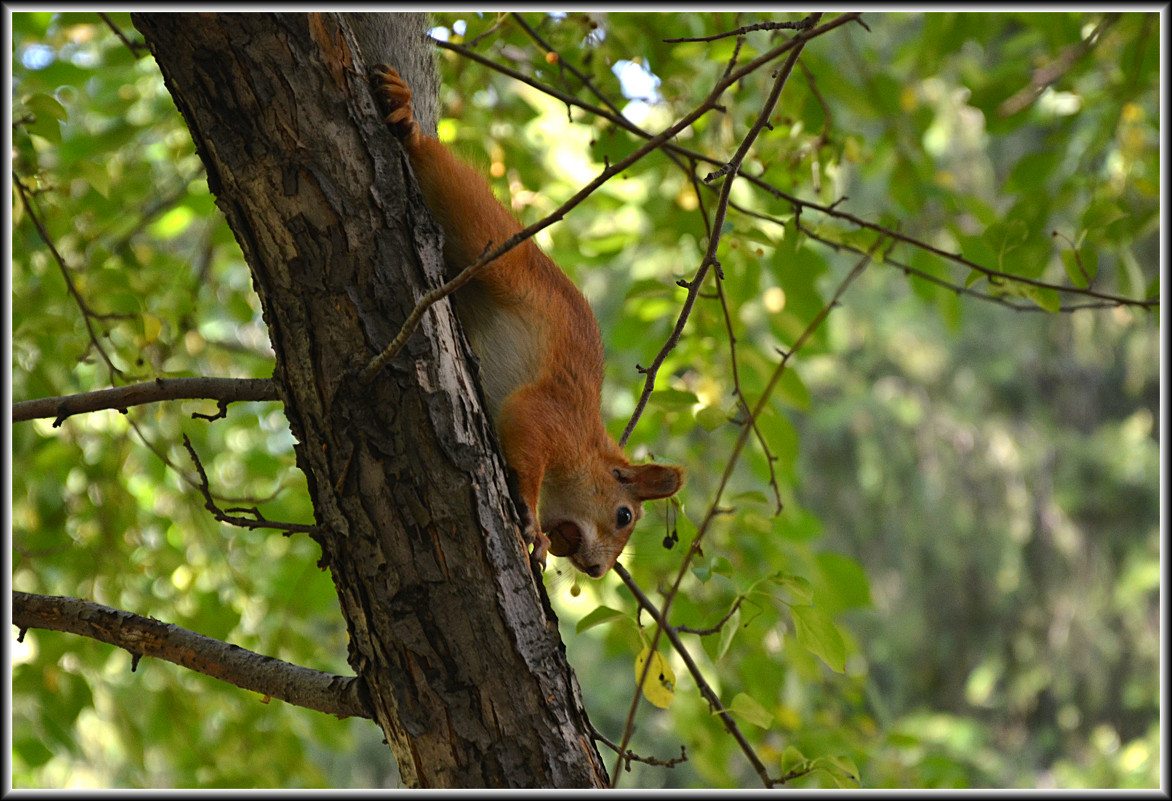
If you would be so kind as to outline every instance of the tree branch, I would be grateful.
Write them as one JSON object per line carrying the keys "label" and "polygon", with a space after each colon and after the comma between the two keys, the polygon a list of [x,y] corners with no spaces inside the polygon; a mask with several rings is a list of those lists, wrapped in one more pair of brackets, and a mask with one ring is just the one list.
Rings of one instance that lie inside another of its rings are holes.
{"label": "tree branch", "polygon": [[[789,42],[800,42],[800,46],[793,47],[784,65],[778,73],[771,91],[753,125],[746,134],[732,158],[714,174],[727,176],[720,193],[713,220],[707,249],[694,279],[687,285],[688,293],[672,331],[649,368],[640,371],[645,374],[644,387],[619,442],[620,447],[625,446],[652,393],[659,368],[677,344],[693,307],[701,285],[710,267],[717,265],[717,281],[721,278],[716,255],[723,229],[733,183],[749,150],[766,126],[805,42],[797,36]],[[814,16],[815,24],[821,14]],[[716,86],[723,86],[724,80]]]}
{"label": "tree branch", "polygon": [[218,401],[222,407],[231,402],[277,401],[281,399],[276,386],[271,379],[197,378],[158,379],[142,383],[64,396],[44,398],[14,403],[12,407],[13,423],[39,418],[55,417],[53,427],[58,427],[71,415],[110,409],[114,409],[124,412],[131,406],[171,400],[190,400],[205,399]]}
{"label": "tree branch", "polygon": [[[283,531],[287,535],[295,532],[313,534],[318,533],[318,527],[313,525],[271,521],[263,517],[256,507],[221,510],[213,499],[205,470],[188,437],[184,433],[183,443],[199,474],[200,481],[197,486],[205,500],[205,507],[219,521],[227,524],[249,529],[270,528]],[[248,512],[254,516],[250,518],[231,516],[226,512]]]}
{"label": "tree branch", "polygon": [[373,717],[365,705],[357,677],[335,675],[298,666],[193,632],[174,625],[77,598],[41,595],[13,591],[12,622],[20,631],[20,639],[30,627],[80,635],[122,648],[133,655],[132,671],[142,656],[154,657],[224,681],[241,688],[292,704],[339,717]]}
{"label": "tree branch", "polygon": [[454,292],[469,281],[486,265],[553,223],[561,220],[567,212],[579,204],[603,184],[651,152],[661,147],[702,116],[716,107],[716,102],[726,89],[754,70],[810,39],[857,17],[848,14],[816,29],[801,34],[764,54],[738,70],[727,73],[699,105],[675,124],[661,132],[625,158],[606,169],[548,216],[517,233],[464,269],[448,282],[427,292],[419,301],[389,345],[366,366],[359,378],[366,384],[400,351],[428,308]]}
{"label": "tree branch", "polygon": [[106,13],[98,13],[101,18],[113,32],[117,37],[130,51],[135,58],[141,57],[144,53],[149,52],[149,48],[144,41],[131,41]]}
{"label": "tree branch", "polygon": [[669,38],[661,40],[666,43],[709,42],[732,36],[742,36],[750,32],[761,30],[807,30],[817,23],[819,15],[812,15],[798,21],[792,21],[778,22],[768,21],[749,25],[730,31],[702,37]]}
{"label": "tree branch", "polygon": [[[1158,307],[1159,299],[1134,300],[1089,289],[1051,284],[994,270],[965,259],[962,254],[949,253],[913,236],[869,222],[835,208],[837,203],[828,206],[801,198],[777,188],[759,176],[742,174],[742,178],[778,199],[785,200],[798,211],[809,209],[888,236],[924,250],[938,257],[984,274],[992,278],[1021,283],[1068,294],[1091,296],[1092,302],[1063,306],[1061,311],[1129,305],[1150,309]],[[435,41],[437,47],[451,51],[533,87],[569,105],[575,106],[589,114],[605,119],[644,139],[652,136],[622,116],[604,108],[588,103],[503,65],[498,64],[466,47],[454,43]],[[718,159],[674,142],[665,142],[661,148],[667,154],[677,154],[693,161],[722,166]],[[936,283],[983,300],[997,302],[1019,311],[1034,310],[1027,306],[1008,303],[998,296],[974,291],[963,286],[935,279]],[[792,41],[775,48],[734,73],[732,77],[738,80],[767,60],[787,50]],[[858,13],[844,15],[822,25],[806,34],[808,39],[851,21],[862,22]],[[731,202],[730,207],[761,219],[770,219]],[[832,244],[827,240],[814,237],[825,244]],[[715,192],[710,184],[703,185]]]}
{"label": "tree branch", "polygon": [[983,274],[987,278],[996,279],[1063,293],[1086,296],[1117,306],[1132,306],[1150,309],[1159,307],[1160,299],[1132,299],[1097,291],[1090,288],[1080,288],[1055,284],[1006,272],[981,265],[966,258],[960,253],[952,253],[897,230],[865,220],[847,212],[838,211],[835,207],[840,200],[829,206],[801,199],[777,189],[769,189],[778,197],[787,201],[797,208],[807,208],[848,222],[860,228],[868,229],[887,237],[919,248],[942,258]]}
{"label": "tree branch", "polygon": [[[777,782],[769,777],[767,769],[762,761],[730,715],[725,709],[717,694],[706,681],[696,663],[679,638],[677,630],[670,625],[655,606],[620,563],[616,563],[613,569],[628,588],[640,606],[646,610],[655,621],[658,627],[657,631],[663,631],[681,657],[696,682],[701,694],[709,704],[710,710],[720,718],[727,731],[737,742],[767,788]],[[621,756],[625,747],[612,746]],[[620,775],[616,767],[614,775]]]}
{"label": "tree branch", "polygon": [[[716,253],[732,186],[745,157],[760,133],[766,126],[805,43],[800,35],[789,41],[795,44],[782,68],[778,70],[772,89],[757,118],[723,171],[727,174],[716,209],[707,251],[693,282],[675,328],[647,374],[644,389],[619,445],[625,442],[642,411],[653,388],[656,372],[666,356],[677,342],[701,282],[709,266],[716,264]],[[698,548],[703,531],[702,526],[684,559],[679,577],[666,599],[662,617],[657,619],[658,624],[650,648],[654,652],[661,632],[668,628],[667,613],[682,578]],[[738,740],[766,787],[771,786],[768,773],[726,712],[719,713],[728,731]],[[620,744],[620,754],[626,748],[634,728],[634,719],[641,696],[641,690],[653,660],[646,659],[628,714],[626,724]],[[738,440],[738,446],[742,447],[747,432],[754,429],[756,420],[781,371],[777,371],[758,404],[749,416]],[[708,700],[720,708],[719,700],[702,679],[697,678],[698,684],[712,695]],[[705,523],[709,522],[719,500],[719,490]],[[735,450],[726,470],[726,478],[740,450]],[[612,782],[617,783],[619,773],[617,764],[612,774]],[[677,636],[671,641],[681,649]],[[690,662],[686,652],[680,655]],[[812,20],[817,23],[820,13]],[[820,323],[820,318],[810,325]],[[799,340],[794,350],[802,344]]]}
{"label": "tree branch", "polygon": [[[657,624],[650,645],[651,653],[656,651],[661,635],[666,635],[671,641],[675,631],[669,633],[669,611],[694,558],[700,552],[702,540],[710,529],[713,520],[721,511],[720,500],[755,422],[759,417],[792,358],[823,322],[848,288],[871,261],[869,253],[856,264],[839,285],[831,299],[808,324],[789,351],[783,353],[780,361],[768,381],[760,397],[743,424],[720,479],[712,501],[680,566],[674,583],[665,595],[664,605],[656,618]],[[632,733],[635,713],[642,695],[641,690],[648,673],[646,666],[639,680],[628,714],[626,730],[621,744],[624,748]],[[768,776],[750,748],[746,753],[767,788],[785,780],[785,777],[775,780]],[[615,568],[622,579],[626,573],[617,562]],[[872,252],[880,246],[881,239],[872,246]],[[628,587],[637,587],[632,580]],[[652,663],[649,658],[644,665]]]}
{"label": "tree branch", "polygon": [[[629,751],[622,753],[625,768],[629,773],[631,761],[639,762],[650,765],[671,768],[680,763],[687,761],[686,749],[681,744],[681,757],[664,760],[653,757],[644,757]],[[619,746],[608,738],[596,728],[591,725],[593,737],[618,753]]]}

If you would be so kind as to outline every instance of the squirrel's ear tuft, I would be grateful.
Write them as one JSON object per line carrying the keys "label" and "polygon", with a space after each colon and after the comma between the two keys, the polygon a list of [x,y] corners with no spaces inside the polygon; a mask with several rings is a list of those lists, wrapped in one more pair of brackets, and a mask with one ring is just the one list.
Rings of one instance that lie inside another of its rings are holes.
{"label": "squirrel's ear tuft", "polygon": [[683,484],[683,472],[681,468],[671,465],[649,463],[614,470],[615,477],[622,483],[628,485],[639,500],[646,500],[664,498],[675,494]]}

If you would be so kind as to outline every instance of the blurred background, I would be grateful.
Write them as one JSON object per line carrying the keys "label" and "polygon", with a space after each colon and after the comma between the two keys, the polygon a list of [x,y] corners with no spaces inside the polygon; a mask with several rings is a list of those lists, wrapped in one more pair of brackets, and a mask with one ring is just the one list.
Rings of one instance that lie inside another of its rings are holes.
{"label": "blurred background", "polygon": [[[1158,788],[1160,777],[1160,312],[1125,305],[1057,312],[1088,298],[991,283],[917,247],[882,251],[790,365],[720,500],[721,514],[673,607],[672,623],[704,630],[738,609],[719,632],[683,639],[772,774],[821,760],[795,787],[865,787]],[[1159,296],[1159,15],[1079,13],[869,14],[810,43],[742,172],[765,183],[1014,275],[1138,299]],[[148,53],[132,51],[111,28],[139,41],[127,14],[13,13],[13,173],[34,198],[28,207],[14,191],[12,254],[12,400],[46,397],[110,386],[112,373],[85,325],[123,376],[271,376],[272,356],[247,267],[209,192],[195,149]],[[217,491],[274,519],[308,523],[313,517],[280,404],[238,404],[212,425],[189,417],[214,402],[182,402],[12,425],[12,579],[15,590],[81,597],[159,619],[308,667],[348,674],[345,624],[312,540],[219,526],[202,507],[180,439],[190,436]],[[132,672],[128,653],[64,633],[11,631],[13,787],[393,787],[398,774],[376,726],[273,703],[173,665],[146,659]],[[740,180],[722,239],[720,292],[711,276],[627,449],[687,466],[690,480],[677,505],[653,503],[623,563],[654,600],[671,582],[715,491],[741,420],[737,391],[754,404],[779,358],[825,304],[876,235],[808,209],[802,215],[757,184]],[[538,239],[592,301],[608,351],[604,412],[616,436],[632,413],[648,365],[667,337],[703,252],[715,197],[659,152],[609,183]],[[734,55],[734,40],[664,43],[797,16],[749,14],[509,14],[435,13],[433,34],[599,105],[593,86],[642,129],[656,133],[697,105]],[[443,49],[440,136],[486,170],[523,222],[538,220],[641,140],[606,121]],[[617,742],[634,692],[633,658],[650,632],[618,578],[580,582],[555,563],[545,576],[594,726]],[[760,782],[672,653],[678,688],[669,710],[642,704],[631,748],[649,758],[689,758],[669,769],[633,763],[620,787],[754,787]],[[756,117],[771,83],[768,67],[739,83],[677,142],[718,162],[729,158]],[[747,32],[738,65],[780,43],[782,31]],[[825,622],[821,646],[798,634],[797,607]],[[64,271],[91,308],[84,312],[65,287]],[[604,625],[588,626],[600,605],[617,611]]]}

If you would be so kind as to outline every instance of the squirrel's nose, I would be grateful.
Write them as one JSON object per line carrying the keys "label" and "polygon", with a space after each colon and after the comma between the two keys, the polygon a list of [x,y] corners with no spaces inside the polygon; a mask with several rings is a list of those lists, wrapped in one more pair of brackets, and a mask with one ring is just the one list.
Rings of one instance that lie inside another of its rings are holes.
{"label": "squirrel's nose", "polygon": [[606,571],[606,567],[598,563],[584,566],[584,570],[591,578],[600,578]]}

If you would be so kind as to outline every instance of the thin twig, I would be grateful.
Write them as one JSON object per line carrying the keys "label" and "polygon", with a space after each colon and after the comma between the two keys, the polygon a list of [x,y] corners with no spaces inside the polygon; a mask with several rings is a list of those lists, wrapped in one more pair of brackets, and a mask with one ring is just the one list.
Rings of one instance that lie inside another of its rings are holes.
{"label": "thin twig", "polygon": [[131,52],[137,59],[143,51],[149,51],[149,47],[145,41],[141,41],[133,42],[129,40],[118,26],[116,26],[108,14],[99,12],[99,15],[107,25]]}
{"label": "thin twig", "polygon": [[[186,472],[170,458],[164,450],[149,438],[132,415],[127,414],[126,421],[131,430],[136,434],[142,444],[149,450],[165,465],[172,470],[189,486],[202,492],[201,483]],[[258,498],[254,496],[244,497],[230,497],[219,494],[211,495],[222,503],[251,503],[255,504],[273,500],[282,491],[279,483],[276,488],[269,496]]]}
{"label": "thin twig", "polygon": [[692,37],[667,39],[661,40],[665,43],[709,42],[733,36],[742,36],[748,33],[760,30],[807,30],[815,25],[820,15],[811,14],[802,20],[789,22],[780,22],[768,21],[744,26],[735,30],[703,37]]}
{"label": "thin twig", "polygon": [[[767,788],[772,785],[772,781],[762,760],[724,707],[717,694],[706,680],[690,653],[681,641],[675,628],[670,625],[621,564],[616,563],[613,569],[628,588],[641,607],[647,611],[657,624],[656,634],[663,630],[676,652],[680,655],[696,683],[701,694],[708,703],[711,711],[718,716],[728,732],[736,741]],[[637,689],[636,698],[642,692]],[[615,774],[617,778],[618,765],[616,765]],[[612,788],[615,781],[612,777]]]}
{"label": "thin twig", "polygon": [[[737,399],[739,409],[747,416],[750,407],[741,385],[736,351],[737,339],[733,328],[732,317],[724,290],[724,279],[718,276],[716,282],[716,286],[728,337],[730,362],[733,384],[733,391]],[[784,507],[774,465],[777,459],[770,449],[764,436],[755,420],[752,426],[765,458],[769,473],[769,483],[774,492],[776,503],[776,513],[780,514]]]}
{"label": "thin twig", "polygon": [[642,757],[629,750],[625,752],[619,752],[619,746],[608,738],[588,721],[594,739],[601,742],[620,755],[623,759],[627,770],[630,770],[630,762],[635,761],[654,766],[671,768],[680,763],[687,761],[686,748],[681,744],[681,757],[664,760],[653,757]]}
{"label": "thin twig", "polygon": [[952,253],[894,229],[859,218],[852,214],[839,211],[831,206],[803,200],[780,190],[773,190],[776,195],[797,207],[806,208],[840,219],[860,227],[908,244],[981,273],[987,277],[1063,293],[1081,295],[1107,301],[1116,306],[1133,306],[1150,309],[1159,306],[1159,299],[1133,299],[1112,295],[1087,288],[1080,288],[1060,285],[1008,273],[978,264],[966,258],[961,253]]}
{"label": "thin twig", "polygon": [[[766,126],[802,48],[795,46],[774,81],[773,86],[761,112],[729,162],[721,168],[727,173],[715,211],[707,250],[695,277],[688,285],[688,292],[673,330],[649,367],[640,371],[645,375],[644,386],[636,405],[619,441],[620,447],[625,445],[648,402],[653,390],[658,371],[667,357],[677,344],[690,314],[700,287],[710,267],[716,264],[716,252],[722,232],[732,186],[746,155],[760,133]],[[792,41],[800,41],[796,36]]]}
{"label": "thin twig", "polygon": [[[660,617],[650,644],[650,650],[655,653],[661,634],[671,637],[666,631],[671,606],[695,556],[700,552],[702,542],[717,515],[723,512],[720,501],[743,450],[754,421],[760,416],[791,359],[804,345],[826,318],[848,288],[870,262],[869,254],[859,261],[842,281],[831,299],[808,324],[789,351],[784,353],[747,420],[742,425],[741,430],[733,446],[711,503],[688,550],[685,554],[673,584],[666,594]],[[634,714],[641,697],[641,690],[637,689],[628,714],[624,745],[633,727]],[[777,782],[758,770],[767,788]],[[645,664],[644,674],[638,683],[639,689],[644,685],[647,669]],[[872,247],[872,253],[879,247],[880,239]],[[622,567],[616,563],[615,571]]]}
{"label": "thin twig", "polygon": [[997,111],[998,115],[1003,118],[1011,116],[1023,110],[1037,100],[1045,90],[1063,77],[1077,62],[1088,54],[1097,45],[1105,31],[1117,22],[1122,14],[1116,13],[1108,13],[1086,38],[1066,48],[1051,62],[1034,70],[1029,83],[1020,90],[1000,104]]}
{"label": "thin twig", "polygon": [[[724,76],[699,106],[676,123],[648,141],[628,156],[603,170],[599,175],[548,216],[517,233],[464,269],[454,278],[444,284],[425,293],[389,345],[364,368],[359,377],[361,382],[368,383],[400,351],[428,308],[466,284],[481,270],[491,262],[545,228],[562,219],[567,212],[575,207],[607,181],[665,143],[705,114],[717,107],[715,102],[726,89],[750,71],[747,66]],[[794,42],[803,42],[817,33],[811,32],[794,39],[770,52],[782,53],[794,47]],[[765,63],[760,56],[751,63],[759,66]]]}
{"label": "thin twig", "polygon": [[[1063,311],[1091,308],[1099,308],[1128,305],[1151,309],[1159,306],[1159,299],[1136,300],[1074,287],[1056,285],[999,272],[967,260],[960,254],[949,253],[911,235],[896,232],[834,208],[835,204],[827,205],[805,200],[774,186],[759,176],[742,173],[741,177],[776,198],[785,201],[797,210],[808,209],[900,240],[943,259],[980,272],[990,277],[1027,284],[1067,294],[1090,295],[1100,301],[1063,307]],[[455,44],[435,41],[436,46],[453,51],[522,82],[588,113],[608,120],[636,135],[647,137],[647,133],[630,123],[625,117],[585,102]],[[721,166],[719,159],[672,142],[664,143],[663,150],[695,161]],[[861,22],[858,14],[848,14],[827,23],[811,32],[812,37],[851,20]],[[995,296],[972,291],[956,284],[943,283],[952,289],[981,299],[1002,302]],[[734,209],[761,219],[766,216],[730,203]],[[735,74],[737,80],[761,59],[757,59]],[[1036,307],[1012,306],[1018,310],[1036,310]],[[777,48],[769,53],[776,55]]]}
{"label": "thin twig", "polygon": [[[728,197],[743,160],[759,134],[765,128],[804,44],[800,35],[790,41],[800,43],[793,47],[784,65],[778,72],[770,93],[755,121],[728,164],[727,174],[715,212],[709,245],[696,278],[689,288],[689,294],[674,330],[647,375],[643,392],[620,443],[625,442],[644,407],[653,387],[655,374],[678,338],[707,268],[716,262],[715,256],[728,203]],[[620,746],[624,749],[633,733],[635,716],[652,660],[648,659],[645,663],[630,706]],[[650,648],[654,654],[660,634],[667,624],[667,612],[683,577],[681,573],[666,600],[661,624],[657,626]],[[699,546],[702,531],[698,531],[681,569],[685,572]],[[742,446],[746,432],[752,429],[761,407],[761,403],[746,422],[738,441]],[[757,759],[754,765],[766,786],[770,786],[768,774]],[[706,525],[717,507],[718,495],[705,520]],[[618,768],[617,764],[612,779],[612,787],[618,781]],[[767,386],[765,397],[772,391],[773,381]],[[756,756],[750,748],[747,753],[752,761]],[[735,460],[734,455],[726,474]]]}
{"label": "thin twig", "polygon": [[723,628],[725,624],[729,621],[739,608],[745,599],[745,595],[738,595],[728,611],[714,626],[703,629],[699,629],[682,625],[674,628],[679,632],[688,633],[700,636],[709,636],[720,632]]}
{"label": "thin twig", "polygon": [[517,23],[536,44],[546,53],[552,52],[558,55],[558,66],[570,72],[596,97],[616,115],[623,116],[617,105],[598,89],[587,75],[580,70],[569,60],[561,56],[523,17],[519,12],[515,12],[511,15]]}
{"label": "thin twig", "polygon": [[21,198],[24,209],[33,223],[40,237],[53,256],[65,281],[68,291],[83,314],[83,320],[89,333],[91,343],[106,363],[111,373],[111,378],[123,375],[122,371],[116,367],[101,345],[92,323],[91,318],[101,319],[127,316],[129,315],[98,314],[91,309],[78,290],[72,279],[69,268],[32,205],[28,190],[14,171],[12,175],[14,184]]}
{"label": "thin twig", "polygon": [[199,488],[205,500],[205,506],[217,520],[224,523],[250,529],[269,528],[282,531],[287,535],[291,533],[314,533],[319,529],[314,525],[279,522],[265,519],[255,507],[247,509],[235,508],[226,511],[247,511],[255,516],[250,518],[229,515],[218,507],[212,497],[206,473],[188,437],[184,433],[183,442],[200,476]]}

